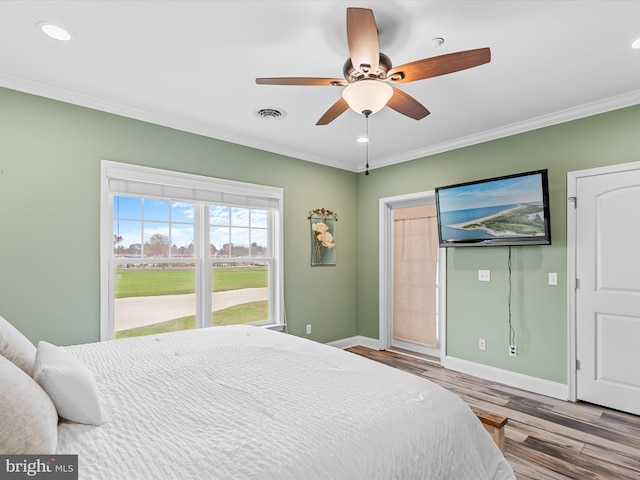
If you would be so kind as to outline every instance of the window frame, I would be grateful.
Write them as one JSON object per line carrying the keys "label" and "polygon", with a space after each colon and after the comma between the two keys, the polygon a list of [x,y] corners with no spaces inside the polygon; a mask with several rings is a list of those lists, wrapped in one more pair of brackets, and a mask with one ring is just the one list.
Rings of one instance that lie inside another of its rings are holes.
{"label": "window frame", "polygon": [[[269,258],[255,257],[233,257],[225,259],[226,263],[248,261],[269,263],[269,321],[259,323],[269,328],[283,329],[285,325],[283,284],[283,190],[278,187],[267,186],[116,162],[102,159],[101,164],[100,228],[100,341],[115,339],[114,298],[114,265],[122,262],[122,258],[113,256],[113,209],[115,196],[128,196],[194,202],[194,230],[196,251],[193,257],[180,257],[180,262],[192,262],[196,264],[196,328],[211,326],[211,295],[205,294],[211,291],[211,270],[218,261],[210,255],[209,222],[209,205],[226,205],[268,210],[267,230],[270,253]],[[162,258],[148,259],[142,256],[135,263],[162,262]],[[165,262],[170,263],[176,259],[168,258]],[[230,198],[230,203],[225,202],[224,198]]]}

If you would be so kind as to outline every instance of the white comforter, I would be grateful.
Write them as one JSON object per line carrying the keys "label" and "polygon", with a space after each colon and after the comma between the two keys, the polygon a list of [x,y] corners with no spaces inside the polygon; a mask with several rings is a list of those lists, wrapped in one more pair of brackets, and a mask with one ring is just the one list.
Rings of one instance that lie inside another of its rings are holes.
{"label": "white comforter", "polygon": [[107,422],[99,427],[73,424],[59,425],[58,453],[79,454],[79,479],[149,480],[234,479],[470,479],[474,480],[514,478],[510,467],[483,427],[462,400],[432,382],[341,350],[286,334],[248,326],[230,326],[67,347],[95,373]]}

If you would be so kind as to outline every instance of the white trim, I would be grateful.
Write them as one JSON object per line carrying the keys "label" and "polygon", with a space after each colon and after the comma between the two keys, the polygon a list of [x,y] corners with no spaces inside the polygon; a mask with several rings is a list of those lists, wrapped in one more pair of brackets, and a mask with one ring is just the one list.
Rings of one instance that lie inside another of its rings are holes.
{"label": "white trim", "polygon": [[567,277],[567,323],[568,345],[568,398],[573,401],[577,401],[577,371],[576,367],[577,355],[577,329],[576,304],[577,298],[576,294],[577,268],[576,260],[577,248],[577,239],[576,235],[577,221],[576,211],[569,199],[577,196],[577,183],[579,179],[594,176],[640,170],[640,161],[594,168],[571,172],[567,173]]}
{"label": "white trim", "polygon": [[387,349],[398,349],[420,355],[426,355],[431,357],[440,359],[440,349],[427,347],[422,345],[414,344],[393,338],[392,343]]}
{"label": "white trim", "polygon": [[109,272],[108,264],[109,265],[112,247],[109,243],[102,240],[112,235],[112,226],[110,223],[110,213],[113,209],[113,201],[109,193],[109,182],[106,173],[106,165],[104,161],[101,162],[100,187],[100,265],[99,265],[100,277],[100,341],[104,341],[113,338],[113,333],[115,329],[113,312],[109,305],[110,292],[113,292],[113,279]]}
{"label": "white trim", "polygon": [[564,384],[547,380],[510,371],[449,356],[446,356],[442,365],[447,369],[471,375],[488,380],[500,383],[504,385],[563,400],[568,400],[568,386]]}
{"label": "white trim", "polygon": [[567,176],[567,283],[566,287],[567,291],[567,303],[566,307],[567,323],[567,361],[568,395],[568,399],[572,401],[577,401],[576,389],[577,381],[577,372],[575,365],[577,356],[576,347],[576,324],[575,320],[576,316],[575,310],[576,260],[575,256],[576,252],[576,210],[573,203],[569,199],[576,197],[576,184],[570,171]]}
{"label": "white trim", "polygon": [[[321,156],[311,152],[305,152],[266,141],[254,139],[220,130],[209,122],[195,121],[159,113],[91,95],[84,94],[5,72],[0,72],[0,85],[7,88],[101,111],[172,128],[179,130],[288,156],[353,172],[361,173],[364,169],[360,162],[356,165]],[[376,160],[374,168],[379,168],[465,147],[541,128],[635,105],[640,104],[640,90],[623,94],[508,125],[472,135],[433,145],[429,147],[386,157]]]}
{"label": "white trim", "polygon": [[272,330],[280,332],[284,332],[286,330],[286,326],[283,322],[278,324],[274,324],[262,325],[257,326],[257,328],[262,328],[270,330]]}
{"label": "white trim", "polygon": [[[640,89],[627,93],[541,116],[529,119],[464,137],[454,139],[409,152],[405,152],[376,160],[374,168],[379,168],[433,155],[506,137],[551,126],[611,111],[640,104]],[[357,172],[361,172],[365,169],[360,162]]]}
{"label": "white trim", "polygon": [[362,346],[377,350],[378,350],[379,341],[380,340],[362,336],[356,336],[329,342],[325,344],[331,346],[341,349],[345,349],[350,348],[356,346]]}
{"label": "white trim", "polygon": [[[392,232],[392,209],[397,208],[408,207],[435,203],[435,191],[431,190],[383,198],[379,199],[379,339],[378,350],[384,350],[391,346],[392,290],[392,247],[393,243]],[[446,249],[441,248],[439,252],[439,295],[438,302],[440,319],[439,317],[440,360],[442,361],[446,355]]]}
{"label": "white trim", "polygon": [[353,172],[357,171],[353,164],[318,155],[313,152],[305,151],[242,135],[222,130],[214,125],[209,121],[200,121],[172,115],[167,115],[150,110],[117,102],[104,98],[84,94],[4,72],[0,72],[0,86],[14,90],[96,110],[175,129],[245,146],[304,160]]}
{"label": "white trim", "polygon": [[391,200],[387,198],[381,198],[379,201],[379,342],[378,349],[383,350],[390,346],[391,342],[390,323],[388,320],[392,315],[391,307],[392,307],[388,292],[392,292],[392,282],[389,273],[391,262],[389,249],[392,242],[390,225],[392,221],[392,211]]}
{"label": "white trim", "polygon": [[[503,384],[503,385],[567,401],[569,393],[567,385],[490,366],[450,356],[445,356],[441,363],[444,368]],[[334,341],[328,342],[327,345],[342,349],[346,349],[356,346],[362,346],[377,350],[380,340],[361,336],[356,336]]]}

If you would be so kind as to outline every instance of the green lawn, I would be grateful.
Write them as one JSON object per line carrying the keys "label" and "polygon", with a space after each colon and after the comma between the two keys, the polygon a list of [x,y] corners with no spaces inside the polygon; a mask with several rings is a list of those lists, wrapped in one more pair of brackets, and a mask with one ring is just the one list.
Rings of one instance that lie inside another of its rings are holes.
{"label": "green lawn", "polygon": [[[116,269],[116,278],[114,283],[115,291],[115,298],[195,293],[195,270],[185,269],[170,269]],[[217,292],[245,288],[268,287],[268,272],[267,267],[260,266],[258,267],[224,267],[212,269],[212,291]]]}
{"label": "green lawn", "polygon": [[[260,301],[247,303],[235,306],[212,313],[212,325],[217,326],[226,325],[241,324],[268,319],[268,301]],[[116,332],[115,338],[118,339],[183,330],[195,328],[195,316],[189,316],[147,326],[130,329]]]}
{"label": "green lawn", "polygon": [[[195,293],[195,269],[148,268],[150,269],[116,269],[116,278],[114,284],[116,298]],[[212,291],[216,292],[234,290],[245,288],[268,287],[268,271],[266,266],[251,266],[249,267],[219,267],[212,269]],[[260,301],[238,305],[212,313],[212,324],[216,326],[248,323],[268,319],[268,301]],[[189,316],[142,327],[116,332],[116,338],[123,338],[190,329],[195,328],[195,316]]]}

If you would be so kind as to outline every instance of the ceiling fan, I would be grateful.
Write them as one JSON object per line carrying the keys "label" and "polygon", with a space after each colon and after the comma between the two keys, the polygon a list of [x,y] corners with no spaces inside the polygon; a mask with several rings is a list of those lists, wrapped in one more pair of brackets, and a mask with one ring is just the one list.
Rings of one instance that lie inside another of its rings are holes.
{"label": "ceiling fan", "polygon": [[481,65],[489,62],[491,58],[490,48],[483,48],[457,52],[419,60],[393,68],[389,57],[379,51],[378,30],[372,10],[363,8],[347,8],[346,24],[348,45],[350,57],[346,61],[343,68],[344,78],[286,77],[256,78],[256,84],[275,85],[320,86],[344,86],[341,98],[325,112],[315,125],[327,125],[349,108],[368,117],[387,105],[394,110],[415,120],[420,120],[430,113],[423,105],[406,93],[392,85],[406,83],[447,74]]}

